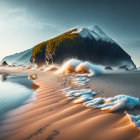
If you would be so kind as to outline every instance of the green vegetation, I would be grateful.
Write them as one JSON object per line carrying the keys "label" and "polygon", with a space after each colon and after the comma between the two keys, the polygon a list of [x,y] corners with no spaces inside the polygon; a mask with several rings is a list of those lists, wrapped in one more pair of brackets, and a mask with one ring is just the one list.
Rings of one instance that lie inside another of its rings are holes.
{"label": "green vegetation", "polygon": [[50,40],[45,41],[37,45],[33,48],[32,55],[33,56],[37,55],[37,54],[42,52],[44,49],[45,47],[46,52],[52,55],[55,53],[56,49],[58,49],[60,47],[64,46],[64,44],[68,43],[72,43],[68,41],[76,39],[78,40],[79,36],[80,35],[76,33],[70,34],[76,30],[77,29],[72,29],[72,30],[56,37]]}

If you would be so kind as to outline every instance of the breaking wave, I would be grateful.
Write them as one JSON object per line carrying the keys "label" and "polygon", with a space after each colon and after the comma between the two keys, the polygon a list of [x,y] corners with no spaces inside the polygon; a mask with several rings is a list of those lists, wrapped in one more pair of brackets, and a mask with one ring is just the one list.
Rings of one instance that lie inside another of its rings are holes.
{"label": "breaking wave", "polygon": [[[81,103],[85,106],[87,107],[91,107],[95,109],[99,108],[100,109],[104,111],[110,112],[114,112],[123,109],[127,109],[131,110],[138,106],[140,107],[140,99],[138,98],[126,95],[123,94],[112,97],[107,98],[105,97],[97,97],[95,96],[101,93],[97,92],[96,92],[90,89],[77,89],[75,90],[70,87],[69,88],[61,89],[61,91],[68,99],[73,101],[75,103]],[[69,77],[72,79],[73,83],[80,86],[85,85],[89,82],[91,77],[96,75],[99,74],[103,74],[104,72],[103,68],[100,66],[95,65],[87,61],[83,61],[75,59],[71,59],[67,61],[63,64],[63,65],[59,67],[56,73],[66,74],[73,73],[78,73],[73,76]],[[140,127],[140,115],[136,116],[128,114],[127,114],[129,117],[132,123],[133,123],[138,127]],[[51,67],[47,69],[55,69],[56,71],[55,67]]]}
{"label": "breaking wave", "polygon": [[91,77],[97,75],[95,74],[100,74],[104,73],[103,68],[102,70],[101,66],[98,66],[91,63],[87,61],[84,61],[86,62],[79,60],[75,59],[71,59],[67,61],[66,61],[57,72],[58,73],[66,74],[71,73],[82,73],[80,74],[86,73],[87,75],[85,76]]}

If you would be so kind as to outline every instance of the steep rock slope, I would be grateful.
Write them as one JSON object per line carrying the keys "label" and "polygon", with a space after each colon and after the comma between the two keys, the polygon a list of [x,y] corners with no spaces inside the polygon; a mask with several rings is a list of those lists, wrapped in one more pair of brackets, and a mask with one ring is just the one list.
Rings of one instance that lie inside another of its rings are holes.
{"label": "steep rock slope", "polygon": [[73,58],[77,58],[83,60],[88,60],[96,64],[98,64],[108,66],[118,66],[125,65],[129,68],[134,68],[136,67],[131,58],[118,44],[109,37],[97,26],[93,27],[95,28],[82,28],[80,27],[74,28],[56,37],[49,40],[43,42],[39,44],[34,47],[32,53],[31,62],[40,66],[41,65],[45,63],[61,63],[66,59]]}

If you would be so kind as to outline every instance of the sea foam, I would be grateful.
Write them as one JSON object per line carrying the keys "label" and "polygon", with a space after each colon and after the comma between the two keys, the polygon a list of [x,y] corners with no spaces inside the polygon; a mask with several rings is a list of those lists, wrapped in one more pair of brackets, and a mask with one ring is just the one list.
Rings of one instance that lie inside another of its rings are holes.
{"label": "sea foam", "polygon": [[75,76],[77,77],[72,77],[73,83],[80,86],[86,85],[90,80],[88,77],[84,76]]}
{"label": "sea foam", "polygon": [[[98,95],[99,93],[89,89],[79,89],[74,90],[70,87],[68,88],[62,89],[61,91],[68,99],[73,101],[75,103],[81,103],[87,107],[92,107],[96,109],[98,108],[104,111],[110,112],[114,112],[123,109],[132,109],[138,106],[140,106],[140,102],[139,98],[134,97],[126,95],[123,94],[112,97],[107,98],[105,97],[96,97],[97,93]],[[58,73],[66,74],[73,73],[78,73],[73,76],[71,76],[73,83],[74,84],[81,86],[85,85],[89,82],[91,77],[96,75],[99,74],[103,74],[104,72],[102,68],[102,67],[95,65],[89,62],[85,62],[75,59],[71,59],[64,63],[57,72]],[[128,114],[132,123],[133,123],[138,127],[140,127],[140,115],[136,116]]]}
{"label": "sea foam", "polygon": [[[87,107],[93,107],[95,109],[99,108],[104,111],[110,112],[114,112],[123,109],[129,109],[129,110],[134,108],[138,106],[140,106],[140,102],[139,98],[133,97],[126,95],[119,95],[112,97],[107,98],[103,97],[94,97],[98,94],[99,94],[98,92],[94,92],[93,90],[88,89],[72,90],[70,86],[69,88],[62,89],[61,92],[67,96],[69,100],[73,100],[74,103],[81,103]],[[128,117],[129,115],[130,120],[136,127],[140,128],[140,115],[135,116],[127,113]]]}
{"label": "sea foam", "polygon": [[137,106],[140,106],[140,102],[139,98],[133,97],[126,95],[119,95],[112,97],[108,98],[100,97],[101,98],[96,98],[94,99],[89,102],[82,103],[86,105],[86,106],[90,106],[94,108],[101,108],[101,110],[105,110],[111,112],[112,112],[122,109],[132,109]]}
{"label": "sea foam", "polygon": [[93,96],[97,95],[98,93],[93,91],[89,89],[83,89],[77,90],[73,90],[69,88],[65,88],[67,89],[63,89],[61,90],[65,95],[66,96],[70,99],[73,99],[71,100],[75,99],[74,102],[75,103],[82,103],[93,99]]}
{"label": "sea foam", "polygon": [[138,116],[131,115],[127,113],[127,114],[130,118],[130,119],[136,126],[136,127],[140,128],[140,115],[136,115]]}
{"label": "sea foam", "polygon": [[93,98],[98,94],[99,94],[98,92],[94,92],[93,90],[88,89],[72,90],[71,88],[67,88],[62,90],[61,90],[65,95],[66,96],[70,98],[68,99],[74,99],[74,103],[82,103],[87,107],[100,108],[100,109],[105,111],[112,112],[117,111],[123,109],[132,109],[136,107],[136,106],[140,106],[140,102],[139,98],[133,97],[126,95],[119,95],[112,97],[107,98],[103,97]]}
{"label": "sea foam", "polygon": [[87,76],[89,77],[96,76],[94,75],[99,74],[104,73],[103,68],[102,70],[101,66],[98,66],[91,63],[87,61],[84,61],[86,62],[79,60],[75,59],[71,59],[67,61],[66,61],[57,72],[58,73],[66,74],[69,73],[80,73],[84,74],[82,73],[87,73]]}

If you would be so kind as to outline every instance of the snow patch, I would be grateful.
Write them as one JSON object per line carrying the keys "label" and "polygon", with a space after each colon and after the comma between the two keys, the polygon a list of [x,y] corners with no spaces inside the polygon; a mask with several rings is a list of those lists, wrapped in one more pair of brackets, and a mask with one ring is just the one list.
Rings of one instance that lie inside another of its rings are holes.
{"label": "snow patch", "polygon": [[88,38],[92,39],[93,38],[89,31],[85,28],[78,27],[77,29],[76,27],[76,31],[73,31],[72,34],[75,33],[81,34],[79,35],[84,38],[85,38],[89,37]]}
{"label": "snow patch", "polygon": [[102,40],[108,42],[115,43],[115,41],[114,41],[101,30],[98,26],[93,26],[95,27],[90,27],[88,28],[90,33],[90,35],[91,33],[93,37],[97,40],[101,39]]}
{"label": "snow patch", "polygon": [[95,38],[97,41],[101,39],[102,40],[108,42],[115,43],[115,41],[114,41],[108,36],[97,26],[86,28],[82,27],[78,26],[80,27],[76,27],[76,31],[71,32],[74,33],[78,33],[81,37],[86,38],[91,38],[89,39]]}

